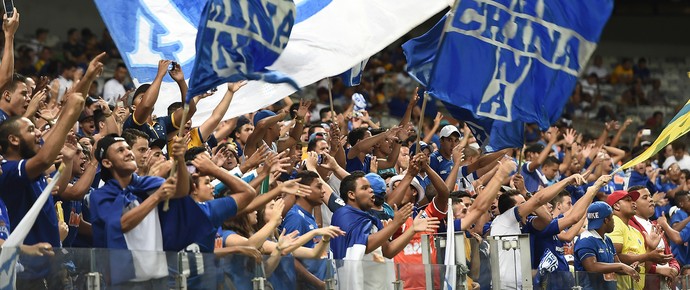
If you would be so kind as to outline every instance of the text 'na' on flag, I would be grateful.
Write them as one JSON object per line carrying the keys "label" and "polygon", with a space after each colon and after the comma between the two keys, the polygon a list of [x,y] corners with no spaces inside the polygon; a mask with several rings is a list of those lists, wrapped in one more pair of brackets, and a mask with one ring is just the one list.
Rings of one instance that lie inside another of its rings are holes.
{"label": "text 'na' on flag", "polygon": [[290,34],[295,21],[296,13],[295,4],[290,0],[249,0],[233,1],[211,0],[206,3],[199,23],[196,41],[196,49],[197,53],[190,80],[190,90],[188,94],[187,103],[194,96],[198,95],[223,83],[245,80],[260,80],[271,83],[289,83],[298,90],[297,84],[291,79],[280,72],[267,70],[267,67],[273,64],[287,45]]}

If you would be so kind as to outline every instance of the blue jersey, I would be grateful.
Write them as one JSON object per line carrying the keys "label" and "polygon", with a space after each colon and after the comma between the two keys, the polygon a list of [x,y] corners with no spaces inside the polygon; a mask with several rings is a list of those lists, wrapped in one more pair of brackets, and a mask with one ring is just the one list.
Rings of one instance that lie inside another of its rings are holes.
{"label": "blue jersey", "polygon": [[[681,266],[690,263],[690,249],[687,245],[687,242],[680,244],[676,244],[672,241],[669,240],[671,245],[672,253]],[[680,222],[688,217],[688,213],[680,209],[673,214],[669,223],[672,226],[677,223]],[[681,233],[686,232],[690,228],[690,224],[680,231]],[[680,238],[684,238],[684,241],[688,241],[682,234]]]}
{"label": "blue jersey", "polygon": [[[281,226],[286,230],[286,233],[290,233],[296,230],[299,231],[299,235],[303,235],[310,231],[319,228],[313,215],[300,206],[296,204],[288,211]],[[327,260],[317,259],[310,259],[308,260],[300,260],[307,270],[316,277],[322,280],[326,278],[327,268]],[[321,241],[322,237],[318,236],[303,245],[304,247],[313,248],[317,243]],[[306,283],[305,282],[303,286],[312,286]]]}
{"label": "blue jersey", "polygon": [[219,198],[205,202],[197,203],[209,220],[212,227],[217,230],[213,231],[209,231],[207,235],[198,236],[195,242],[199,245],[201,253],[202,252],[212,253],[215,247],[215,241],[218,233],[217,229],[222,226],[223,222],[229,218],[235,216],[237,212],[237,204],[233,197],[222,197],[224,198]]}
{"label": "blue jersey", "polygon": [[7,212],[7,208],[1,198],[0,201],[0,239],[3,240],[7,240],[10,234],[11,229],[10,224],[9,216]]}
{"label": "blue jersey", "polygon": [[[366,154],[366,155],[363,161],[358,158],[360,157],[356,157],[352,159],[347,159],[346,162],[346,168],[345,168],[347,172],[361,171],[365,173],[369,173],[372,157],[370,154]],[[349,149],[347,149],[345,154],[347,155],[349,151]]]}
{"label": "blue jersey", "polygon": [[[574,252],[574,261],[575,271],[585,272],[585,268],[581,265],[583,260],[590,257],[595,257],[597,262],[608,263],[614,263],[614,257],[616,253],[615,249],[611,240],[608,236],[600,237],[596,231],[591,230],[581,234],[579,240],[575,243]],[[615,278],[611,279],[606,279],[603,274],[593,273],[589,273],[586,275],[580,275],[580,285],[585,289],[597,290],[602,289],[616,289],[617,282]]]}
{"label": "blue jersey", "polygon": [[529,164],[532,162],[526,162],[522,167],[521,173],[524,179],[524,184],[527,190],[533,193],[538,191],[540,187],[545,187],[548,181],[543,175],[538,168],[533,171],[529,171]]}
{"label": "blue jersey", "polygon": [[175,132],[178,128],[175,127],[170,116],[160,117],[156,118],[153,124],[148,124],[145,119],[142,124],[137,124],[140,120],[135,121],[132,113],[125,121],[123,125],[123,129],[132,128],[140,130],[147,134],[150,142],[161,139],[167,143],[168,138],[167,137],[169,133]]}
{"label": "blue jersey", "polygon": [[4,122],[6,120],[10,117],[4,110],[0,109],[0,123]]}
{"label": "blue jersey", "polygon": [[444,180],[446,179],[453,167],[454,163],[452,159],[446,159],[438,150],[433,152],[430,156],[429,166]]}

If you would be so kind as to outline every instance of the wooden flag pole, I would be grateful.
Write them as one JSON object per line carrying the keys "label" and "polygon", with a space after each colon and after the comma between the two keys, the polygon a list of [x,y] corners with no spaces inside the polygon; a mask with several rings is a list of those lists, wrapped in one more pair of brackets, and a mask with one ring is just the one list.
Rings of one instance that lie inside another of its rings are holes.
{"label": "wooden flag pole", "polygon": [[[189,104],[185,102],[184,106],[180,125],[180,128],[177,135],[179,137],[183,137],[183,129],[187,121],[187,119],[189,108]],[[173,159],[174,161],[173,166],[171,169],[169,177],[175,175],[177,166],[177,162],[180,162],[180,160]],[[166,199],[165,203],[164,204],[163,211],[168,211],[169,209],[169,199]],[[169,148],[170,151],[173,148]]]}
{"label": "wooden flag pole", "polygon": [[329,95],[330,105],[331,117],[334,118],[335,118],[335,113],[334,109],[332,91],[332,87],[330,79],[330,77],[327,77],[327,86]]}
{"label": "wooden flag pole", "polygon": [[415,155],[420,152],[421,152],[421,136],[423,128],[423,125],[425,110],[428,98],[428,93],[425,91],[423,95],[423,101],[420,116],[418,123],[418,131],[419,131],[417,135],[416,142],[415,140],[416,146]]}

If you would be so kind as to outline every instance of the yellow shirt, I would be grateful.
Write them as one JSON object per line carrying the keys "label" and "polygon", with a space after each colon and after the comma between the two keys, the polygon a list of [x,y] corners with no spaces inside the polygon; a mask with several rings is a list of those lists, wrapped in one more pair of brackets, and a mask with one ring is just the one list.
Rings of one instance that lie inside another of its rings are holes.
{"label": "yellow shirt", "polygon": [[[205,146],[204,143],[205,142],[201,137],[201,135],[199,127],[193,127],[190,131],[190,142],[187,144],[188,148],[186,149],[190,149],[194,147]],[[174,141],[171,137],[168,141],[168,146],[169,150],[171,150],[173,142]]]}
{"label": "yellow shirt", "polygon": [[[626,224],[618,217],[614,215],[614,229],[612,233],[607,234],[614,244],[623,244],[622,253],[627,254],[635,254],[640,255],[646,253],[646,247],[643,235],[636,229]],[[632,289],[631,284],[631,277],[626,275],[617,275],[617,289]],[[634,289],[644,290],[645,281],[644,274],[646,271],[644,267],[644,263],[640,263],[639,267],[640,271],[640,280],[634,284]]]}

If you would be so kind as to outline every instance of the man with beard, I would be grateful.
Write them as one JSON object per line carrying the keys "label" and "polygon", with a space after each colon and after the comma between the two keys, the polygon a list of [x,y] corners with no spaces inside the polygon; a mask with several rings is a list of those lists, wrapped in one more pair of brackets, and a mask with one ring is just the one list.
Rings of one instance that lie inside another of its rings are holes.
{"label": "man with beard", "polygon": [[[0,177],[0,197],[7,205],[11,228],[16,228],[24,216],[36,201],[47,184],[45,173],[53,164],[64,145],[69,131],[74,126],[84,107],[85,101],[84,96],[90,85],[102,71],[103,65],[100,61],[105,55],[104,53],[92,60],[82,81],[72,89],[75,91],[66,93],[66,100],[59,118],[49,135],[45,139],[41,147],[41,133],[29,119],[19,116],[14,116],[7,119],[0,125],[0,152],[5,158],[2,168],[3,173]],[[52,196],[50,196],[42,208],[33,226],[25,239],[25,243],[30,244],[41,242],[48,242],[54,247],[61,247],[57,217]],[[18,274],[17,279],[18,288],[43,289],[47,286],[46,278],[49,271],[48,260],[42,259],[24,261],[25,271]],[[65,172],[64,176],[69,177],[71,172]]]}
{"label": "man with beard", "polygon": [[673,255],[664,254],[662,250],[657,249],[649,252],[646,251],[646,244],[645,239],[641,233],[629,224],[630,219],[636,214],[637,206],[635,201],[639,198],[639,191],[620,191],[615,191],[607,197],[607,202],[613,210],[614,230],[607,235],[612,241],[619,258],[621,262],[632,267],[639,265],[640,280],[633,284],[630,277],[620,276],[617,279],[618,289],[644,289],[646,269],[644,263],[649,262],[661,264],[669,262]]}

